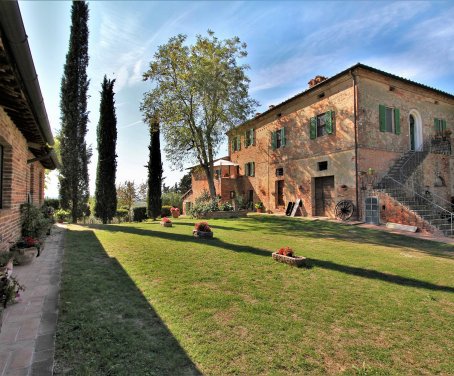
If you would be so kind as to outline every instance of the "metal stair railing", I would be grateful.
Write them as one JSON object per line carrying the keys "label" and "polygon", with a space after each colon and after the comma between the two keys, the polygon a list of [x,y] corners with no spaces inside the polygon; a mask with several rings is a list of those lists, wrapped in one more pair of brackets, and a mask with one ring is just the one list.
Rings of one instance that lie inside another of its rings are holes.
{"label": "metal stair railing", "polygon": [[[449,219],[450,225],[450,234],[453,235],[453,228],[454,213],[448,210],[437,204],[424,195],[422,195],[413,190],[410,189],[402,183],[388,175],[385,175],[380,183],[380,189],[384,190],[386,194],[386,190],[390,190],[397,189],[408,193],[414,197],[417,197],[420,202],[422,202],[429,207],[432,212],[440,215],[440,219]],[[409,210],[413,210],[411,208],[403,204],[403,205],[408,207]],[[450,204],[447,200],[443,200]],[[430,223],[430,220],[427,221]]]}

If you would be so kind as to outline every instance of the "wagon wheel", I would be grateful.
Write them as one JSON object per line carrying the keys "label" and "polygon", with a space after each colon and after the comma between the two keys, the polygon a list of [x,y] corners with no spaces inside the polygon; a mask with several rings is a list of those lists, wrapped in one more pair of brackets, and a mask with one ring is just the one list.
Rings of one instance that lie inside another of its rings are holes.
{"label": "wagon wheel", "polygon": [[353,214],[354,210],[354,206],[351,200],[342,200],[337,203],[335,209],[335,217],[344,221],[348,220]]}

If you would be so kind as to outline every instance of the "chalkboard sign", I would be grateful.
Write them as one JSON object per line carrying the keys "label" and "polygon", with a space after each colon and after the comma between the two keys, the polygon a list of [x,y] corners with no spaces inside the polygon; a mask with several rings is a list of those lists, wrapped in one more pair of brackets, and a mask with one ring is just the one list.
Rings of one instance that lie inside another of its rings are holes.
{"label": "chalkboard sign", "polygon": [[290,216],[293,217],[295,216],[299,208],[302,207],[302,203],[301,199],[297,199],[293,206]]}
{"label": "chalkboard sign", "polygon": [[293,210],[294,206],[294,202],[289,202],[287,206],[286,213],[285,211],[286,216],[290,216]]}

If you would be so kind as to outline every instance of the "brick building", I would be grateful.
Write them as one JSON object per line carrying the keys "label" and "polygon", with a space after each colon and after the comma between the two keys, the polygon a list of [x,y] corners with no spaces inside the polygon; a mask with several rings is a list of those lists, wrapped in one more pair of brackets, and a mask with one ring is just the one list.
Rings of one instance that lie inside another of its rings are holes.
{"label": "brick building", "polygon": [[6,249],[11,241],[16,241],[21,234],[20,213],[21,204],[28,202],[41,206],[44,199],[44,189],[45,169],[55,169],[58,162],[51,147],[54,142],[42,97],[20,12],[17,2],[0,2],[0,250]]}
{"label": "brick building", "polygon": [[[430,228],[419,215],[415,217],[410,204],[402,201],[406,198],[424,195],[439,199],[436,205],[451,211],[450,203],[454,188],[452,176],[453,161],[450,150],[450,130],[454,121],[454,95],[360,64],[357,64],[330,78],[318,76],[310,82],[307,90],[269,109],[228,132],[229,142],[229,160],[233,165],[220,167],[216,186],[217,192],[225,201],[241,194],[245,201],[262,202],[269,213],[284,212],[288,203],[301,199],[303,215],[334,217],[336,204],[344,199],[350,201],[354,208],[354,217],[378,222],[395,221]],[[201,173],[195,172],[193,176],[193,192],[185,197],[185,202],[192,202],[208,184]],[[376,201],[367,200],[379,213],[366,213],[366,198],[375,197]],[[378,219],[371,219],[369,214],[378,215]],[[399,189],[402,197],[396,195]]]}

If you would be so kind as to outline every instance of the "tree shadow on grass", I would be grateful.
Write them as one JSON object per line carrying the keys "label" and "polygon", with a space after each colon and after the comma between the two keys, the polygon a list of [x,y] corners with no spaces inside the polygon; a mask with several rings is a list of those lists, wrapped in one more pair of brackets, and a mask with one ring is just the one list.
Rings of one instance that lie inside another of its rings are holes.
{"label": "tree shadow on grass", "polygon": [[[414,287],[424,289],[454,293],[454,287],[439,285],[428,282],[415,279],[386,273],[370,269],[350,266],[340,264],[330,261],[321,260],[313,258],[308,258],[309,265],[340,272],[369,279],[373,279],[404,286]],[[218,238],[210,239],[197,239],[189,235],[177,234],[168,232],[145,230],[140,228],[111,225],[91,225],[90,228],[98,228],[107,231],[117,231],[146,236],[156,237],[166,239],[170,241],[189,242],[198,243],[205,242],[211,246],[220,248],[239,253],[248,253],[260,256],[270,257],[272,252],[267,250],[250,246],[228,243]]]}
{"label": "tree shadow on grass", "polygon": [[115,258],[110,258],[92,230],[73,231],[69,229],[66,235],[65,255],[60,302],[60,312],[57,331],[56,348],[56,374],[63,374],[70,370],[72,374],[123,375],[202,375],[199,370],[121,265]]}
{"label": "tree shadow on grass", "polygon": [[294,218],[271,216],[250,216],[251,221],[244,224],[250,230],[254,229],[267,232],[271,234],[279,233],[283,234],[300,233],[307,237],[317,239],[326,239],[344,241],[365,244],[370,244],[388,247],[410,248],[431,256],[452,259],[454,258],[454,246],[450,244],[436,242],[428,240],[401,235],[373,229],[359,228],[361,227],[322,220],[307,220]]}
{"label": "tree shadow on grass", "polygon": [[336,263],[329,261],[310,258],[308,261],[309,267],[313,267],[313,266],[336,271],[346,274],[362,277],[369,279],[381,280],[382,281],[404,286],[420,288],[435,291],[440,291],[454,293],[454,287],[433,284],[429,282],[421,281],[416,279],[399,276],[370,269],[349,266]]}

